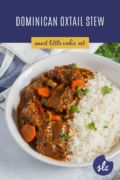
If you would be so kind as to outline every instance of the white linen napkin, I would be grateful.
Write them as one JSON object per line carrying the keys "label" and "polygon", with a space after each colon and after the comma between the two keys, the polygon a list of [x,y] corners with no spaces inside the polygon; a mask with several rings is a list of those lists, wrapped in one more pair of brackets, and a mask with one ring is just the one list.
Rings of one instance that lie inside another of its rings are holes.
{"label": "white linen napkin", "polygon": [[28,64],[30,64],[35,63],[35,62],[40,60],[40,58],[42,58],[46,56],[47,54],[48,56],[48,53],[42,50],[38,49],[33,49],[31,48],[31,44],[29,43],[3,43],[0,45],[14,54],[18,57],[24,62]]}
{"label": "white linen napkin", "polygon": [[[12,66],[12,64],[15,57],[16,56],[27,65],[24,66],[26,67],[38,61],[46,56],[48,56],[48,53],[45,49],[44,51],[39,49],[32,49],[30,43],[1,43],[0,46],[0,52],[2,52],[5,56],[0,67],[0,83],[3,83],[6,74],[5,74],[8,70],[11,65],[13,69],[13,64]],[[3,103],[0,103],[0,107],[5,108],[5,105],[4,98],[6,99],[7,96],[9,91],[9,87],[8,89],[6,89],[0,93],[0,101]],[[16,76],[18,75],[18,71],[17,74],[17,75],[10,77],[13,79],[14,77],[16,80]],[[16,68],[18,68],[17,65],[17,63],[15,63],[16,67],[15,66],[14,68],[17,70]],[[6,80],[6,83],[8,83],[8,80]],[[19,64],[18,65],[19,67]]]}

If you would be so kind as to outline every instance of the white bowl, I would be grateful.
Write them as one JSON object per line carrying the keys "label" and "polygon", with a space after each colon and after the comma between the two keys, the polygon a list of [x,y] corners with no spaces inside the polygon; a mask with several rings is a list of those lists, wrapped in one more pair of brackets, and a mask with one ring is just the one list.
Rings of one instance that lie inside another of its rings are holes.
{"label": "white bowl", "polygon": [[[23,150],[24,150],[29,154],[38,160],[54,165],[68,167],[83,167],[88,166],[92,164],[92,160],[90,163],[78,163],[80,164],[75,163],[59,161],[49,158],[35,151],[24,141],[19,133],[19,132],[16,125],[16,109],[20,99],[20,91],[27,85],[31,82],[31,80],[39,74],[49,70],[50,69],[54,68],[56,66],[66,65],[68,64],[75,63],[82,67],[88,68],[94,71],[95,72],[102,72],[107,78],[113,82],[119,87],[120,87],[119,74],[120,76],[120,65],[108,59],[94,54],[84,53],[70,53],[68,54],[60,54],[52,56],[50,56],[38,62],[30,67],[24,72],[20,75],[13,85],[7,99],[6,108],[6,118],[9,129],[12,135],[15,140]],[[116,155],[120,152],[120,145],[118,145],[112,152],[107,155],[108,159]]]}

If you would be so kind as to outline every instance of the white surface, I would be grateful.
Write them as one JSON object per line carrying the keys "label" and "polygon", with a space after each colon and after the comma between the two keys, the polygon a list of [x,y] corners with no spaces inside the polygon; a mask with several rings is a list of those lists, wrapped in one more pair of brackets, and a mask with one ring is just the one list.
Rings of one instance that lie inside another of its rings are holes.
{"label": "white surface", "polygon": [[[102,177],[98,175],[94,172],[92,167],[86,168],[61,168],[48,165],[40,162],[34,159],[28,155],[22,150],[20,148],[15,142],[8,130],[5,119],[5,114],[4,110],[0,109],[0,180],[87,180],[105,180],[111,180],[113,176],[120,167],[120,155],[114,158],[114,170],[111,175],[106,176]],[[116,180],[118,180],[116,178],[112,180]]]}

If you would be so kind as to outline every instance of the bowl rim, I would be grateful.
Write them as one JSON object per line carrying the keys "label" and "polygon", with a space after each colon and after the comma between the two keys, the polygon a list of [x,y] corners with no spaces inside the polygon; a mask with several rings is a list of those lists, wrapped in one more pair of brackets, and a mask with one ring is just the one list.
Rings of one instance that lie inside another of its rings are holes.
{"label": "bowl rim", "polygon": [[[37,62],[33,64],[29,67],[23,72],[22,72],[19,76],[15,81],[10,89],[10,91],[7,98],[6,102],[5,109],[6,122],[9,130],[13,138],[20,147],[27,153],[34,158],[38,160],[48,164],[57,166],[62,167],[87,167],[92,165],[93,161],[91,161],[87,163],[73,163],[56,160],[53,159],[43,155],[37,152],[30,147],[23,139],[20,134],[18,132],[19,136],[15,135],[14,130],[15,128],[18,129],[15,124],[10,112],[10,107],[9,109],[11,98],[12,98],[11,95],[14,91],[16,84],[20,81],[18,80],[23,79],[24,75],[32,69],[33,69],[39,64],[43,63],[45,59],[53,57],[56,57],[62,55],[72,55],[70,54],[76,55],[84,55],[82,54],[86,55],[95,56],[101,58],[101,61],[109,60],[108,64],[109,63],[112,65],[118,66],[120,69],[120,64],[117,63],[113,61],[108,59],[108,58],[95,54],[83,52],[69,52],[71,53],[66,53],[56,54],[44,57]],[[112,158],[120,153],[120,148],[118,151],[109,153],[110,154],[105,155],[107,159],[111,159]],[[13,125],[14,123],[14,127],[13,129]]]}

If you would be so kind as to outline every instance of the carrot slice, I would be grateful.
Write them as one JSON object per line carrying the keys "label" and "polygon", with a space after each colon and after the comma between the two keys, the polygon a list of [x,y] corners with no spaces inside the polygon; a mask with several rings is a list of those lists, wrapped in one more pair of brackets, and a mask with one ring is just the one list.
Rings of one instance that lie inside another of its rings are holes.
{"label": "carrot slice", "polygon": [[49,97],[50,95],[50,90],[48,88],[42,87],[40,88],[38,88],[37,92],[38,90],[38,95],[42,96],[43,97]]}
{"label": "carrot slice", "polygon": [[85,84],[83,80],[81,79],[75,79],[77,80],[73,80],[71,84],[71,87],[75,89],[76,88],[80,86],[84,89],[86,85]]}
{"label": "carrot slice", "polygon": [[25,124],[25,126],[24,124],[21,130],[20,129],[21,133],[22,136],[26,142],[30,142],[35,138],[36,134],[36,132],[35,127],[29,124]]}
{"label": "carrot slice", "polygon": [[52,115],[52,120],[58,121],[62,120],[61,116],[57,115]]}

